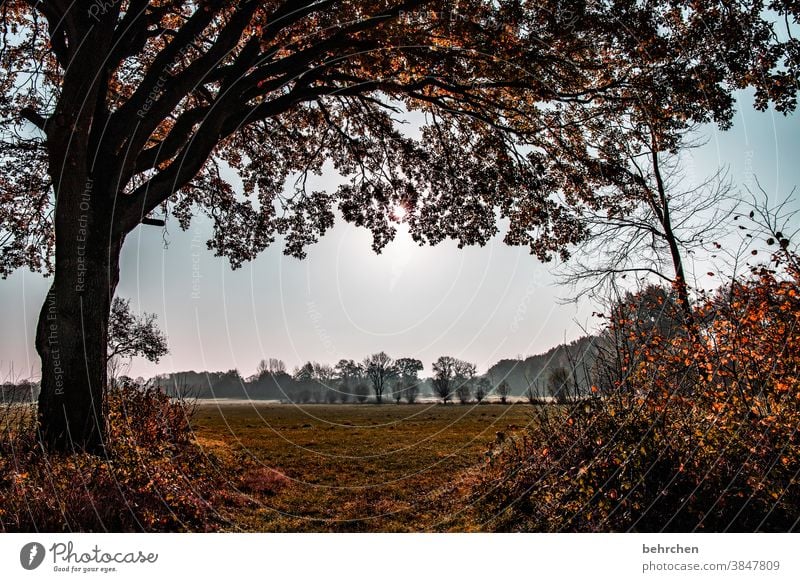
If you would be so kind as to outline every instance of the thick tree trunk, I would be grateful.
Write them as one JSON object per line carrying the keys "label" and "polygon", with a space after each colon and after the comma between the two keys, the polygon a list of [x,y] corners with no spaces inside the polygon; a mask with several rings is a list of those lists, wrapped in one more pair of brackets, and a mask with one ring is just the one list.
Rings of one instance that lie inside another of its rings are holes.
{"label": "thick tree trunk", "polygon": [[105,440],[105,423],[103,408],[106,379],[107,331],[111,301],[119,278],[118,264],[122,240],[112,235],[110,208],[102,208],[92,194],[92,184],[89,180],[81,193],[59,196],[57,206],[67,205],[72,208],[58,208],[56,223],[56,259],[54,280],[40,313],[36,337],[36,347],[42,362],[41,390],[38,408],[40,437],[45,447],[53,451],[72,452],[78,450],[102,453]]}

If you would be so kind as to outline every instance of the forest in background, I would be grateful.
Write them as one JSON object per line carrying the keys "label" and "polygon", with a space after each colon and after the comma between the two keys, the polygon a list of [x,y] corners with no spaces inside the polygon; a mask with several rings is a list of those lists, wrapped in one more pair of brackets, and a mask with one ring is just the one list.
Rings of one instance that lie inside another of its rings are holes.
{"label": "forest in background", "polygon": [[[298,403],[342,403],[375,402],[375,395],[369,376],[358,371],[354,361],[351,374],[343,378],[341,365],[335,367],[312,362],[290,372],[280,360],[274,358],[262,361],[256,374],[244,378],[237,370],[219,371],[186,371],[160,374],[148,379],[119,374],[114,381],[121,385],[135,385],[142,388],[155,387],[171,396],[205,399],[230,399],[269,400]],[[587,374],[593,365],[599,336],[588,335],[569,343],[556,346],[543,353],[519,359],[503,359],[491,366],[485,374],[454,380],[453,399],[458,400],[458,389],[469,391],[469,401],[474,400],[480,384],[488,398],[502,398],[500,392],[507,390],[505,397],[511,399],[554,398],[562,384],[567,384],[571,395],[576,391],[583,396],[589,393]],[[417,388],[417,397],[437,398],[433,375],[403,379],[402,374],[395,374],[388,382],[386,400],[407,402],[407,392],[409,379]],[[38,396],[39,387],[37,381],[19,380],[0,383],[0,402],[34,402]],[[507,385],[498,393],[498,389],[504,381]]]}

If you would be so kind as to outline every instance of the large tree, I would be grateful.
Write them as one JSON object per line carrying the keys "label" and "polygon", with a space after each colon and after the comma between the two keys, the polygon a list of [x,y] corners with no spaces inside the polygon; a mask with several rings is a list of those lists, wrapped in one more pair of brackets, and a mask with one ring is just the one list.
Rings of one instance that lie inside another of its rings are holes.
{"label": "large tree", "polygon": [[395,361],[395,367],[397,372],[398,378],[395,384],[395,392],[394,397],[398,403],[404,397],[409,404],[415,403],[420,391],[420,380],[418,376],[419,372],[423,370],[424,366],[419,359],[407,357],[408,358],[400,358]]}
{"label": "large tree", "polygon": [[445,405],[451,397],[454,389],[454,382],[456,370],[459,360],[450,356],[440,356],[432,365],[433,376],[432,381],[434,393],[441,398]]}
{"label": "large tree", "polygon": [[397,376],[398,372],[394,360],[384,352],[381,352],[371,355],[363,361],[362,365],[365,375],[369,378],[376,396],[376,403],[381,404],[383,395],[389,381]]}
{"label": "large tree", "polygon": [[397,372],[403,379],[410,380],[418,380],[418,373],[423,370],[424,366],[420,360],[415,358],[400,358],[395,361],[395,365]]}
{"label": "large tree", "polygon": [[339,389],[339,399],[341,403],[346,403],[354,396],[356,396],[355,388],[360,382],[363,375],[363,371],[360,365],[353,360],[340,359],[334,368],[337,377]]}
{"label": "large tree", "polygon": [[455,393],[461,404],[465,404],[469,402],[472,392],[472,384],[477,371],[477,365],[466,361],[456,360],[454,368],[454,377]]}
{"label": "large tree", "polygon": [[[582,122],[600,118],[612,126],[641,87],[660,87],[670,105],[697,121],[730,121],[733,89],[755,83],[759,106],[773,100],[782,110],[794,107],[798,50],[793,38],[780,42],[764,13],[796,20],[796,4],[786,1],[762,2],[608,0],[590,3],[574,0],[513,1],[157,0],[6,0],[0,9],[0,165],[0,244],[3,275],[23,266],[54,273],[35,338],[43,369],[39,416],[43,441],[53,449],[100,449],[105,423],[98,410],[106,380],[104,362],[110,304],[119,278],[119,255],[127,235],[160,208],[187,227],[193,213],[206,212],[215,226],[208,246],[237,267],[281,236],[287,253],[298,256],[333,224],[335,209],[347,220],[372,230],[377,251],[393,237],[398,205],[416,241],[434,243],[450,237],[462,244],[484,243],[497,233],[497,217],[508,219],[507,243],[527,245],[543,259],[581,238],[580,206],[604,204],[598,189],[614,171],[615,159],[594,159],[591,144],[582,147]],[[345,178],[334,191],[307,191],[308,175],[320,172],[327,161]],[[402,131],[407,110],[421,120],[421,132]]]}

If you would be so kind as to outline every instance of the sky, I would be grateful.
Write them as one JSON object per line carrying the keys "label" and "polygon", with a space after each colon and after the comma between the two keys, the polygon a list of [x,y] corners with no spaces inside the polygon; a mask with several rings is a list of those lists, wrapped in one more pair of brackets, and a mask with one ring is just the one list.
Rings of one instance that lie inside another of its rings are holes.
{"label": "sky", "polygon": [[[171,350],[157,365],[137,358],[128,372],[132,376],[190,370],[237,370],[246,377],[254,372],[260,359],[274,357],[284,360],[290,369],[307,361],[334,363],[342,358],[359,360],[382,349],[393,357],[414,357],[422,360],[428,375],[432,361],[444,354],[475,362],[482,373],[499,359],[538,354],[561,342],[574,340],[600,324],[591,314],[596,307],[589,298],[578,304],[561,302],[571,291],[556,284],[552,265],[541,264],[524,248],[504,246],[501,233],[488,246],[460,249],[450,241],[434,247],[418,247],[402,229],[380,256],[372,252],[370,233],[341,221],[317,244],[309,248],[305,261],[283,256],[280,241],[237,271],[205,248],[211,225],[198,218],[185,233],[171,220],[166,230],[142,225],[127,238],[122,255],[118,295],[130,299],[133,311],[156,313]],[[707,126],[706,144],[691,155],[691,171],[699,180],[726,166],[736,186],[753,188],[755,175],[772,200],[784,199],[800,180],[800,117],[753,111],[748,94],[740,94],[740,108],[734,127],[726,133]],[[36,320],[50,281],[40,275],[20,270],[0,283],[3,322],[0,328],[0,379],[38,378],[39,362],[33,344]],[[337,177],[325,174],[320,181],[334,183]]]}

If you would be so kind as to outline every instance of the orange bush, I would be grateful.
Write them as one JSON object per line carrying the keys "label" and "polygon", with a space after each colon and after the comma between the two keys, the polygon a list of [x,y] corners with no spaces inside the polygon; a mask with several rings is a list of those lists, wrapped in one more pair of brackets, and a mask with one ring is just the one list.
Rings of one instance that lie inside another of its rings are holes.
{"label": "orange bush", "polygon": [[475,497],[490,528],[539,531],[729,531],[785,531],[797,528],[800,518],[800,436],[800,273],[797,256],[784,249],[772,257],[772,263],[754,268],[749,279],[736,280],[713,295],[702,297],[694,309],[695,333],[688,329],[668,291],[657,292],[651,289],[622,301],[613,312],[602,346],[593,398],[566,409],[540,409],[538,422],[525,434],[491,447],[484,476],[476,488]]}

